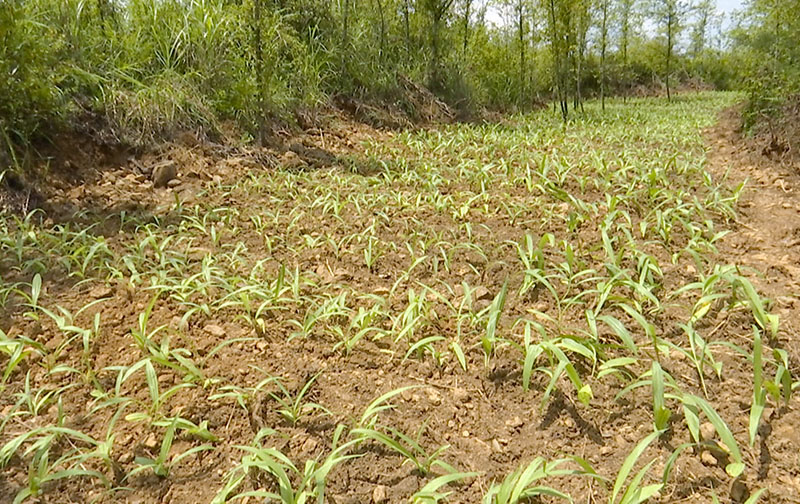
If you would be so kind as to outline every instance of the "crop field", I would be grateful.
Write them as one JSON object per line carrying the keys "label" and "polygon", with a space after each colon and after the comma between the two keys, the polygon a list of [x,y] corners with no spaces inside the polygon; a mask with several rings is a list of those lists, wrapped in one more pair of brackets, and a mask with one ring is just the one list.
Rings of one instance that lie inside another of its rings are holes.
{"label": "crop field", "polygon": [[[740,95],[708,92],[664,99],[609,100],[604,114],[596,102],[566,125],[549,109],[496,124],[439,126],[401,133],[363,131],[347,142],[319,135],[317,146],[334,151],[338,162],[328,168],[267,166],[193,153],[213,176],[184,178],[184,188],[154,190],[149,210],[86,208],[75,214],[4,214],[0,227],[0,501],[60,503],[487,503],[790,503],[800,499],[800,451],[796,341],[766,293],[763,273],[736,263],[728,238],[739,226],[740,201],[752,188],[725,166],[710,167],[703,133]],[[93,188],[118,188],[123,181],[104,176]]]}

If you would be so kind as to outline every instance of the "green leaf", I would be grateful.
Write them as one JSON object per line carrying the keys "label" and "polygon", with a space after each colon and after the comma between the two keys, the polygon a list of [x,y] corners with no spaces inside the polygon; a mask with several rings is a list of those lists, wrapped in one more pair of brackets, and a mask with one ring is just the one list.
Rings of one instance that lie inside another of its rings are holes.
{"label": "green leaf", "polygon": [[615,502],[633,468],[640,457],[653,441],[661,435],[661,432],[655,431],[640,441],[629,455],[625,459],[617,475],[612,491],[610,503]]}
{"label": "green leaf", "polygon": [[588,406],[591,401],[594,397],[590,384],[584,384],[578,392],[578,398],[581,403]]}

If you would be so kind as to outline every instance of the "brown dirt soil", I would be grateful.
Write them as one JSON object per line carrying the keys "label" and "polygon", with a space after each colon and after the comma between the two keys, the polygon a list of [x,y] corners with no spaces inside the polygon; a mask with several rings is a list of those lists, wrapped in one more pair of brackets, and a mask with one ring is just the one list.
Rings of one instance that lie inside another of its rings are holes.
{"label": "brown dirt soil", "polygon": [[[238,320],[212,319],[187,329],[183,344],[202,359],[224,338],[253,338],[220,348],[204,372],[229,384],[252,387],[268,374],[283,377],[287,388],[296,393],[309,378],[322,371],[308,398],[331,409],[332,416],[311,414],[292,427],[275,414],[275,402],[263,394],[243,409],[232,400],[215,401],[215,409],[207,409],[209,391],[199,387],[183,390],[168,403],[169,411],[198,423],[206,419],[210,430],[222,440],[216,450],[185,459],[166,480],[144,472],[120,484],[131,490],[108,495],[97,484],[57,483],[39,501],[48,503],[97,502],[186,504],[209,502],[224,484],[226,474],[243,456],[234,445],[247,444],[262,427],[275,428],[281,435],[275,446],[301,467],[303,461],[325,453],[338,423],[358,418],[366,405],[380,394],[407,385],[420,386],[392,400],[398,407],[385,413],[384,423],[411,434],[425,421],[424,446],[449,445],[445,459],[463,470],[484,473],[457,488],[449,502],[478,503],[493,479],[500,479],[537,455],[550,459],[570,454],[585,457],[604,475],[613,475],[631,449],[653,429],[648,393],[635,392],[615,402],[618,384],[592,382],[595,399],[590,409],[575,401],[567,386],[558,388],[545,410],[519,386],[519,357],[508,350],[497,355],[487,370],[481,352],[467,352],[468,372],[463,371],[452,361],[438,369],[430,359],[400,362],[379,342],[364,340],[356,352],[345,358],[324,337],[298,338],[287,343],[283,324],[270,322],[262,337]],[[237,196],[220,190],[226,183],[276,163],[297,163],[297,168],[338,166],[369,171],[359,154],[360,140],[390,138],[392,133],[347,123],[307,134],[288,142],[297,156],[273,150],[228,151],[212,146],[173,145],[159,154],[102,167],[78,186],[59,185],[47,197],[49,216],[58,222],[79,209],[106,215],[124,209],[169,220],[167,208],[178,196],[187,206],[199,200],[226,203]],[[729,112],[707,133],[711,169],[719,174],[730,168],[733,180],[746,176],[752,182],[742,202],[738,225],[719,248],[723,257],[766,273],[755,281],[775,301],[783,323],[779,344],[800,361],[796,337],[800,322],[800,175],[778,170],[742,147],[736,132],[735,113]],[[711,502],[710,490],[715,488],[723,503],[743,501],[742,489],[769,488],[761,503],[800,503],[800,410],[796,398],[790,406],[766,412],[766,427],[753,450],[741,445],[748,463],[759,471],[733,483],[720,464],[687,450],[678,462],[669,485],[652,501],[662,503]],[[120,283],[108,291],[66,281],[50,285],[46,297],[74,311],[92,297],[110,299],[85,313],[103,312],[103,326],[94,356],[96,368],[133,364],[140,355],[132,350],[130,332],[152,294]],[[329,477],[327,501],[335,504],[370,503],[385,487],[388,503],[403,503],[427,481],[396,454],[368,442],[358,449],[364,455],[339,466]],[[320,283],[335,289],[344,284],[385,297],[406,260],[388,253],[374,275],[360,263],[308,255],[294,259],[300,267],[318,272]],[[709,388],[721,415],[737,420],[730,426],[739,439],[745,439],[751,370],[721,351],[726,371],[723,381],[710,380]],[[126,424],[118,429],[114,450],[116,464],[128,471],[135,467],[134,456],[155,456],[154,431],[140,423]],[[64,392],[67,424],[102,439],[110,422],[110,412],[90,415],[85,387]],[[448,280],[455,286],[466,277],[472,285],[484,285],[493,297],[501,285],[490,265],[466,254]],[[180,165],[179,186],[155,190],[136,166],[148,166],[171,159]],[[603,493],[588,478],[570,477],[546,481],[584,503],[598,502]],[[13,461],[0,475],[0,502],[9,502],[25,479],[27,467]],[[734,316],[719,321],[720,331],[746,341],[751,321]],[[54,404],[41,416],[9,424],[19,431],[55,422],[59,410]],[[37,339],[48,327],[9,318],[2,325]],[[687,439],[683,428],[649,449],[663,455]],[[177,327],[180,321],[162,304],[154,311],[151,324]],[[692,366],[677,354],[663,363],[676,376],[692,374]],[[158,378],[162,390],[181,382],[179,376],[163,371]],[[148,392],[142,383],[126,384],[127,392],[144,401]],[[176,453],[200,443],[181,435],[173,446]],[[0,417],[6,416],[15,400],[10,394],[0,400]],[[532,303],[513,298],[509,310],[522,314]],[[494,236],[515,235],[505,222],[495,222]],[[30,361],[34,385],[45,380],[44,370]],[[434,228],[450,224],[433,214],[424,222]],[[547,382],[537,374],[530,388],[543,390]],[[112,388],[115,375],[107,372],[97,378]],[[456,328],[446,325],[435,329],[451,335]],[[242,207],[263,202],[235,200]],[[402,310],[403,300],[393,299],[395,309]],[[481,276],[467,268],[478,263]],[[305,227],[312,230],[317,221],[309,219]],[[387,236],[399,231],[399,227],[386,229]],[[456,293],[443,292],[445,298],[458,298]],[[249,245],[258,250],[258,235]],[[656,474],[663,466],[663,459],[654,466]],[[674,269],[667,275],[687,275]],[[208,252],[199,247],[189,253]]]}
{"label": "brown dirt soil", "polygon": [[[776,346],[785,349],[796,363],[800,360],[800,348],[796,342],[800,329],[800,171],[796,165],[779,162],[764,155],[758,144],[742,135],[741,106],[722,112],[718,124],[705,133],[709,149],[709,169],[718,176],[728,173],[732,183],[746,183],[744,195],[739,204],[737,225],[722,241],[719,252],[731,262],[752,269],[749,275],[758,289],[775,302],[773,311],[780,316],[782,329]],[[800,461],[797,456],[800,449],[800,414],[795,406],[772,412],[774,416],[766,440],[762,442],[758,456],[763,465],[759,478],[769,483],[771,495],[780,496],[788,502],[800,502]]]}

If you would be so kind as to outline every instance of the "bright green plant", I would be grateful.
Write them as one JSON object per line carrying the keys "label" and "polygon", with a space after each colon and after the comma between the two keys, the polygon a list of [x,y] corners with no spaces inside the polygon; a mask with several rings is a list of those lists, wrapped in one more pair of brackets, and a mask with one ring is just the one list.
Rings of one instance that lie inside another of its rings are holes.
{"label": "bright green plant", "polygon": [[549,462],[538,456],[526,466],[524,465],[505,477],[502,482],[493,484],[484,496],[483,504],[517,504],[536,497],[549,496],[573,502],[570,496],[551,487],[538,485],[538,481],[546,478],[571,474],[572,471],[558,468],[568,460],[562,459]]}

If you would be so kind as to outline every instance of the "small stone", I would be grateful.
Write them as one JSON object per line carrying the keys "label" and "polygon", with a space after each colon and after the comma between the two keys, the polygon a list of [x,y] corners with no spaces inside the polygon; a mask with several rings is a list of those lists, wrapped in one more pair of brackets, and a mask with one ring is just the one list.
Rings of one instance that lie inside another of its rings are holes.
{"label": "small stone", "polygon": [[611,454],[615,451],[614,450],[611,446],[605,445],[601,447],[599,452],[601,456],[606,456]]}
{"label": "small stone", "polygon": [[502,453],[503,449],[500,443],[497,439],[493,439],[491,443],[492,450],[497,453]]}
{"label": "small stone", "polygon": [[427,392],[428,400],[435,406],[439,406],[442,402],[442,397],[440,393],[436,390],[430,387]]}
{"label": "small stone", "polygon": [[716,433],[716,430],[712,423],[708,422],[704,422],[700,427],[700,432],[702,440],[710,440],[714,438]]}
{"label": "small stone", "polygon": [[174,188],[180,185],[181,184],[181,180],[177,178],[170,180],[167,183],[167,187],[172,188]]}
{"label": "small stone", "polygon": [[717,460],[713,455],[713,454],[708,451],[703,451],[701,454],[701,461],[704,465],[712,467],[717,465]]}
{"label": "small stone", "polygon": [[463,403],[467,402],[470,398],[470,394],[466,389],[460,388],[455,388],[452,392],[453,399],[457,402]]}
{"label": "small stone", "polygon": [[744,502],[750,497],[750,493],[745,483],[740,478],[736,478],[732,483],[730,492],[731,496],[731,501],[734,503],[739,504]]}
{"label": "small stone", "polygon": [[488,288],[482,286],[478,286],[473,292],[473,299],[480,301],[483,300],[492,300],[492,295]]}
{"label": "small stone", "polygon": [[380,504],[384,503],[388,501],[388,488],[383,485],[377,485],[374,489],[372,493],[372,502],[375,504]]}
{"label": "small stone", "polygon": [[202,329],[207,333],[215,337],[221,338],[225,336],[226,333],[224,329],[218,325],[212,324],[208,324]]}
{"label": "small stone", "polygon": [[463,432],[462,430],[462,437],[466,438],[470,437],[470,432],[468,430],[464,430]]}
{"label": "small stone", "polygon": [[309,453],[314,451],[319,443],[312,437],[308,437],[302,445],[300,451],[304,453]]}
{"label": "small stone", "polygon": [[144,447],[149,450],[152,450],[158,447],[158,442],[156,437],[154,433],[151,433],[145,440],[143,444]]}
{"label": "small stone", "polygon": [[177,177],[177,164],[173,161],[169,160],[160,163],[154,166],[152,172],[152,177],[153,187],[160,188],[166,187],[169,182]]}
{"label": "small stone", "polygon": [[121,464],[127,464],[131,463],[134,459],[134,455],[132,452],[128,451],[119,456],[118,461]]}
{"label": "small stone", "polygon": [[94,299],[98,299],[110,297],[113,295],[113,290],[109,287],[104,285],[100,285],[95,287],[89,292],[89,296]]}
{"label": "small stone", "polygon": [[524,423],[520,417],[519,416],[515,416],[515,417],[506,421],[505,424],[507,426],[513,428],[521,427]]}
{"label": "small stone", "polygon": [[539,301],[541,302],[537,302],[533,307],[533,310],[537,312],[544,313],[548,312],[549,304],[545,301]]}
{"label": "small stone", "polygon": [[686,354],[678,350],[674,350],[670,352],[670,358],[673,360],[677,361],[681,361],[686,359]]}

